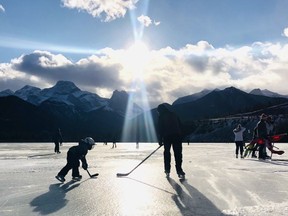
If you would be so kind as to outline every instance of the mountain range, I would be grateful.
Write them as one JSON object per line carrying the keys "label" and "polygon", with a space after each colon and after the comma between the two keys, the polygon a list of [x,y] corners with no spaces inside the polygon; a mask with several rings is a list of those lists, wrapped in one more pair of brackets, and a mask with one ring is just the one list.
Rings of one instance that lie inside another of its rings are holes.
{"label": "mountain range", "polygon": [[[67,81],[58,81],[55,86],[41,90],[40,88],[35,87],[27,85],[20,89],[14,92],[8,89],[4,91],[0,92],[0,97],[7,96],[16,96],[34,105],[39,106],[44,103],[49,103],[49,102],[65,104],[71,107],[71,109],[76,109],[84,112],[88,112],[99,109],[114,110],[120,114],[125,115],[126,110],[126,106],[128,99],[128,94],[123,91],[119,91],[115,90],[111,98],[109,99],[100,97],[99,95],[85,91],[80,90],[73,82]],[[134,104],[133,109],[133,115],[141,114],[142,110],[138,105]]]}
{"label": "mountain range", "polygon": [[[52,88],[41,89],[31,86],[26,86],[16,91],[7,90],[0,92],[0,141],[12,142],[17,141],[51,141],[54,131],[61,127],[66,141],[76,141],[86,136],[91,136],[99,141],[110,141],[113,139],[121,140],[121,134],[125,124],[133,124],[125,133],[130,134],[123,141],[135,141],[136,138],[140,141],[157,141],[146,136],[145,129],[157,127],[158,114],[156,108],[144,112],[137,104],[133,104],[132,111],[128,115],[126,112],[129,96],[128,92],[115,90],[110,98],[103,98],[96,94],[80,90],[74,83],[67,81],[58,81]],[[266,90],[255,89],[248,93],[233,87],[224,89],[206,90],[177,99],[172,105],[173,108],[187,128],[186,135],[193,133],[200,127],[199,121],[207,121],[210,119],[231,118],[237,116],[256,116],[263,112],[267,112],[272,114],[279,113],[287,115],[288,97]],[[147,112],[153,121],[147,121]]]}

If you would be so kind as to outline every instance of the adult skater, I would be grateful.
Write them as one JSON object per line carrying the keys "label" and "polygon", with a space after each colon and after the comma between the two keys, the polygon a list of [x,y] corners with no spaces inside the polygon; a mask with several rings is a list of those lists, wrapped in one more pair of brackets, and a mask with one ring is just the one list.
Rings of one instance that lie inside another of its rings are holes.
{"label": "adult skater", "polygon": [[243,148],[244,144],[243,137],[243,132],[247,129],[243,127],[242,128],[241,124],[237,124],[239,125],[233,130],[233,132],[235,136],[235,140],[236,148],[235,150],[236,158],[238,158],[239,150],[240,150],[241,159],[242,158],[244,158],[243,153]]}
{"label": "adult skater", "polygon": [[172,145],[174,153],[176,171],[180,179],[181,178],[185,178],[185,173],[182,169],[182,134],[181,123],[179,119],[175,113],[170,109],[171,105],[167,104],[168,103],[163,103],[158,106],[157,110],[159,114],[158,127],[158,137],[159,145],[164,145],[164,168],[167,178],[170,174],[171,164],[171,155],[170,150]]}
{"label": "adult skater", "polygon": [[265,160],[266,158],[266,146],[268,142],[267,126],[266,125],[267,115],[263,113],[260,117],[260,121],[257,123],[256,127],[258,138],[264,140],[264,142],[260,144],[258,141],[259,147],[258,152],[259,150],[258,158],[261,159]]}
{"label": "adult skater", "polygon": [[55,131],[53,139],[55,145],[54,150],[54,152],[58,154],[61,153],[60,150],[60,145],[62,144],[63,140],[62,134],[60,128],[59,128]]}
{"label": "adult skater", "polygon": [[55,177],[60,181],[63,182],[65,181],[65,177],[71,168],[72,170],[72,179],[75,180],[81,180],[82,177],[79,172],[79,168],[80,164],[79,160],[81,160],[82,164],[82,168],[87,171],[88,165],[86,159],[86,155],[88,152],[88,150],[90,150],[94,147],[95,143],[95,141],[90,137],[86,137],[85,139],[81,139],[81,140],[77,146],[73,146],[68,150],[67,155],[67,163]]}

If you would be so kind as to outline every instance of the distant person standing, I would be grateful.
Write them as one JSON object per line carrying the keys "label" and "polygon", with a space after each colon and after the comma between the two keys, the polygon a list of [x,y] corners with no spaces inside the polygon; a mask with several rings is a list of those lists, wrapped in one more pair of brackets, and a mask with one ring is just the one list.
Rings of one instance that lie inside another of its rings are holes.
{"label": "distant person standing", "polygon": [[116,132],[113,136],[112,141],[112,148],[117,148],[116,140],[117,138]]}
{"label": "distant person standing", "polygon": [[244,158],[243,153],[243,148],[244,144],[243,137],[243,132],[247,129],[243,127],[242,128],[241,124],[237,124],[239,125],[233,130],[233,132],[235,136],[235,140],[236,148],[235,150],[236,158],[238,158],[239,150],[240,150],[241,159],[242,158]]}
{"label": "distant person standing", "polygon": [[112,146],[112,148],[117,148],[117,146],[116,141],[113,141]]}
{"label": "distant person standing", "polygon": [[259,152],[258,159],[262,159],[265,160],[266,158],[266,145],[267,145],[269,141],[268,140],[268,134],[266,122],[268,116],[267,115],[263,113],[260,117],[260,121],[258,122],[256,126],[257,134],[259,139],[263,140],[263,143],[258,142],[259,146]]}
{"label": "distant person standing", "polygon": [[60,144],[62,144],[63,140],[62,134],[60,128],[58,128],[55,132],[53,139],[55,145],[54,150],[54,152],[58,154],[61,153],[60,150]]}
{"label": "distant person standing", "polygon": [[181,123],[179,119],[175,113],[171,109],[171,105],[167,104],[168,103],[163,103],[158,106],[157,110],[159,114],[158,127],[158,137],[159,145],[164,145],[164,170],[168,178],[170,174],[171,164],[171,155],[170,150],[172,145],[174,153],[175,164],[177,173],[179,178],[185,178],[185,173],[182,169],[182,134]]}

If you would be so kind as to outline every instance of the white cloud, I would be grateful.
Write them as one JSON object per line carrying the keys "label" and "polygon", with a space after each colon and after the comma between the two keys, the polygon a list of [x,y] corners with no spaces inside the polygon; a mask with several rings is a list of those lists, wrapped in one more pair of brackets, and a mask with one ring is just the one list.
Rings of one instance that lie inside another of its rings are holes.
{"label": "white cloud", "polygon": [[283,35],[286,37],[288,37],[288,27],[283,30]]}
{"label": "white cloud", "polygon": [[137,18],[137,19],[140,23],[146,27],[148,27],[152,24],[154,24],[156,26],[160,25],[161,22],[159,21],[155,21],[154,19],[153,23],[151,19],[149,16],[142,15]]}
{"label": "white cloud", "polygon": [[137,18],[137,19],[140,23],[146,27],[150,26],[152,23],[152,19],[151,21],[150,17],[142,15]]}
{"label": "white cloud", "polygon": [[161,22],[159,21],[155,21],[154,19],[154,25],[157,26],[161,24]]}
{"label": "white cloud", "polygon": [[0,4],[0,12],[5,12],[5,8]]}
{"label": "white cloud", "polygon": [[[201,41],[195,44],[188,44],[184,47],[180,49],[174,49],[169,47],[158,50],[149,51],[149,57],[146,65],[142,65],[136,72],[138,73],[142,71],[141,77],[148,91],[148,99],[154,108],[157,104],[164,102],[172,103],[178,98],[207,89],[222,88],[232,86],[244,90],[249,91],[255,88],[268,89],[283,94],[288,94],[286,86],[288,78],[287,69],[288,44],[270,43],[256,43],[249,46],[237,47],[215,48],[206,41]],[[11,90],[17,90],[27,84],[42,88],[48,84],[54,84],[59,80],[69,80],[73,82],[82,89],[88,90],[92,91],[96,89],[98,94],[104,97],[115,89],[138,92],[137,86],[132,88],[131,83],[135,82],[135,71],[131,71],[123,61],[123,56],[127,55],[125,50],[115,50],[108,48],[99,51],[100,55],[94,55],[80,60],[76,62],[72,62],[62,55],[56,55],[46,51],[36,51],[30,54],[22,56],[7,63],[0,64],[0,91],[7,87],[9,82]]]}
{"label": "white cloud", "polygon": [[[77,9],[81,11],[85,11],[94,17],[99,17],[104,21],[106,22],[114,20],[118,18],[126,16],[125,15],[127,10],[132,9],[136,6],[134,5],[139,1],[137,0],[86,0],[78,1],[80,0],[61,0],[63,4],[63,6],[72,9]],[[102,15],[104,15],[105,19],[102,19]]]}

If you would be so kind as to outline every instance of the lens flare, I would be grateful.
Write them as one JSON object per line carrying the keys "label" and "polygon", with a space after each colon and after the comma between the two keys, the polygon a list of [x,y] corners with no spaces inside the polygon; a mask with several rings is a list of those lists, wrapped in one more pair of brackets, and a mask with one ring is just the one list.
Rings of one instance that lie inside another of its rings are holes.
{"label": "lens flare", "polygon": [[[133,91],[129,93],[129,98],[126,111],[124,126],[122,133],[122,141],[134,141],[139,142],[143,141],[154,142],[158,139],[157,138],[155,130],[154,123],[151,113],[151,109],[148,100],[148,95],[144,78],[145,74],[145,68],[149,63],[151,56],[148,47],[142,40],[144,32],[144,25],[140,23],[137,23],[137,17],[135,9],[134,11],[130,11],[130,15],[131,21],[133,28],[134,37],[135,41],[132,46],[127,49],[127,54],[126,59],[124,65],[128,71],[130,71],[133,75],[133,80],[131,84],[131,88]],[[129,118],[133,113],[135,106],[134,102],[136,97],[140,99],[140,104],[145,109],[143,113],[135,117]],[[138,15],[146,15],[148,10],[149,0],[144,0],[141,5],[137,6],[137,7],[140,12]]]}

